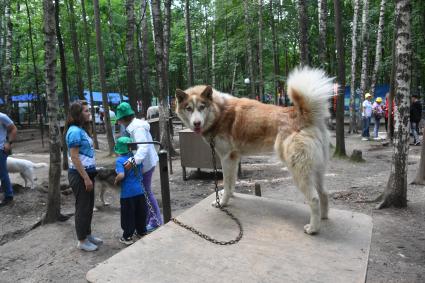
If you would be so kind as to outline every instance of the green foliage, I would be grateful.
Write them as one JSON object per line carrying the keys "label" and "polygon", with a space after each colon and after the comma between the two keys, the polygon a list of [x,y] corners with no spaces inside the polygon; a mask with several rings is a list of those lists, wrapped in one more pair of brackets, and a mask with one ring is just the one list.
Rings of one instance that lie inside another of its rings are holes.
{"label": "green foliage", "polygon": [[[254,58],[258,56],[258,1],[249,1],[251,27],[245,27],[243,0],[222,1],[190,0],[193,55],[196,84],[211,84],[213,71],[216,77],[216,88],[227,92],[231,91],[235,66],[234,95],[245,96],[248,90],[243,81],[248,75],[247,63],[246,28],[250,28]],[[29,38],[28,19],[24,1],[12,0],[13,44],[13,75],[12,82],[14,94],[35,92],[35,75],[39,79],[41,91],[44,92],[44,45],[42,0],[28,0],[33,30],[34,52],[37,69],[37,75],[33,70]],[[298,14],[295,0],[265,1],[263,9],[263,65],[265,93],[275,94],[271,20],[275,22],[279,67],[278,79],[285,81],[288,72],[299,63],[298,40]],[[102,32],[105,56],[108,91],[126,93],[126,64],[125,41],[126,28],[125,1],[119,0],[101,0],[100,5]],[[170,94],[173,94],[176,87],[187,88],[187,78],[185,36],[184,1],[174,1],[172,6],[171,33],[169,64]],[[413,0],[412,22],[413,48],[413,90],[418,92],[418,85],[425,86],[425,14],[425,2],[421,0]],[[388,1],[386,6],[382,64],[378,76],[378,83],[388,83],[392,61],[391,54],[393,40],[394,18],[394,1]],[[70,95],[76,94],[76,71],[71,46],[68,1],[60,1],[60,26],[64,42],[68,73]],[[312,65],[319,66],[318,47],[318,9],[316,1],[308,1],[309,43]],[[328,0],[327,33],[327,45],[328,61],[324,63],[330,75],[336,75],[333,2]],[[95,91],[100,89],[96,49],[92,1],[86,0],[86,6],[91,50],[90,61],[93,71],[93,85]],[[350,76],[351,24],[353,13],[352,1],[342,1],[343,24],[347,81]],[[370,42],[369,61],[373,66],[380,1],[370,1],[370,25],[368,29]],[[75,0],[76,25],[81,55],[85,89],[88,85],[85,67],[83,23],[81,16],[81,1]],[[155,60],[149,7],[145,16],[149,18],[149,67],[151,78],[149,83],[154,93],[157,93],[156,87]],[[141,0],[136,0],[136,17],[139,25],[141,15]],[[212,39],[213,31],[215,36],[215,68],[212,67]],[[63,89],[57,74],[58,92],[61,95]],[[141,70],[138,58],[134,58],[137,72]],[[140,76],[136,74],[139,90],[141,85]],[[4,23],[0,29],[0,35],[4,36]],[[270,1],[273,1],[273,12],[270,11]],[[111,10],[111,22],[107,19]],[[258,63],[255,71],[258,74]],[[2,15],[0,21],[5,21]],[[60,72],[58,59],[58,72]],[[0,56],[1,61],[5,56]]]}

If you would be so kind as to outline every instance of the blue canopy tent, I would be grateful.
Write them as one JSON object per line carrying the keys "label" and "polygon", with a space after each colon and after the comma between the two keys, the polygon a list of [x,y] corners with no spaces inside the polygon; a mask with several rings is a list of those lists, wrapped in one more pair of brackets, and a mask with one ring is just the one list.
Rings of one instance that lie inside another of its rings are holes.
{"label": "blue canopy tent", "polygon": [[[11,96],[12,103],[13,102],[27,102],[36,101],[38,100],[38,96],[35,94],[23,94],[19,95]],[[4,104],[4,101],[1,97],[0,100],[0,104]]]}
{"label": "blue canopy tent", "polygon": [[[113,104],[119,104],[121,101],[120,94],[118,93],[108,93],[108,101]],[[94,102],[102,102],[102,93],[100,92],[92,92]],[[87,90],[84,91],[84,96],[86,101],[90,102],[90,92]],[[123,95],[123,100],[126,101],[128,100],[128,97],[124,96]]]}
{"label": "blue canopy tent", "polygon": [[31,94],[31,93],[29,94],[24,94],[12,96],[11,97],[12,102],[21,102],[36,101],[38,100],[38,96],[35,94]]}
{"label": "blue canopy tent", "polygon": [[[389,91],[389,84],[386,84],[382,85],[376,85],[375,90],[374,101],[377,97],[381,97],[384,102],[385,102],[385,96]],[[350,86],[346,86],[344,96],[344,108],[345,112],[349,112],[350,92]],[[360,102],[360,95],[358,91],[356,91],[355,98],[355,108],[357,112],[359,110]]]}

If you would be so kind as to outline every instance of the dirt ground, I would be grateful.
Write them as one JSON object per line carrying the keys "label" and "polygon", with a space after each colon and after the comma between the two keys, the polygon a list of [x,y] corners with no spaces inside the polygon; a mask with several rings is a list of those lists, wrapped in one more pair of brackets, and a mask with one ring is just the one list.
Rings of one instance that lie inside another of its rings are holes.
{"label": "dirt ground", "polygon": [[[363,202],[375,198],[384,190],[389,174],[391,163],[392,147],[383,147],[379,141],[361,142],[359,135],[346,137],[346,146],[348,155],[355,149],[362,150],[365,163],[354,163],[346,159],[338,159],[332,158],[326,176],[326,186],[330,194],[330,207],[334,208],[365,213],[373,217],[373,231],[367,276],[367,282],[425,282],[425,186],[408,185],[407,197],[409,201],[407,209],[396,209],[374,210],[375,203]],[[93,232],[104,239],[105,243],[95,253],[86,253],[76,249],[77,240],[74,228],[74,216],[65,222],[41,226],[37,225],[46,209],[48,176],[48,167],[36,170],[37,185],[34,190],[16,187],[15,201],[13,205],[0,208],[0,282],[86,282],[85,275],[90,269],[126,247],[117,241],[121,234],[119,215],[119,190],[107,190],[106,197],[111,204],[107,207],[101,207],[94,213]],[[260,183],[263,197],[301,202],[305,202],[303,196],[297,191],[287,170],[276,158],[270,155],[242,158],[242,175],[236,186],[236,192],[253,194],[255,182]],[[212,173],[207,170],[188,169],[188,181],[183,181],[180,160],[177,156],[173,161],[173,173],[170,177],[170,183],[172,214],[176,216],[214,192]],[[15,143],[14,156],[37,162],[49,162],[47,140],[43,149],[38,131],[24,130],[19,133],[20,142]],[[420,147],[410,147],[408,181],[413,180],[419,165]],[[100,149],[97,153],[98,165],[113,165],[113,158],[107,156],[105,136],[100,135]],[[62,195],[62,214],[74,213],[74,197],[66,189]],[[154,191],[160,203],[160,190],[158,169],[156,170],[153,183]],[[23,181],[18,174],[11,174],[12,182],[23,185]],[[61,183],[67,185],[67,174],[63,171]],[[178,135],[173,138],[178,149]]]}

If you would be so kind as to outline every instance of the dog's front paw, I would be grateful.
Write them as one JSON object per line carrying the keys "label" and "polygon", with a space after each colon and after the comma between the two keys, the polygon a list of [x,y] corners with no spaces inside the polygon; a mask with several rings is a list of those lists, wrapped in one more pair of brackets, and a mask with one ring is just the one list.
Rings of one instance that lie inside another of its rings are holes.
{"label": "dog's front paw", "polygon": [[227,206],[229,199],[228,201],[228,197],[227,200],[223,197],[221,197],[219,201],[219,203],[217,203],[217,200],[215,200],[210,204],[214,207],[222,207]]}
{"label": "dog's front paw", "polygon": [[304,227],[304,231],[306,234],[313,235],[318,233],[319,232],[319,228],[315,227],[314,227],[310,224],[306,224]]}

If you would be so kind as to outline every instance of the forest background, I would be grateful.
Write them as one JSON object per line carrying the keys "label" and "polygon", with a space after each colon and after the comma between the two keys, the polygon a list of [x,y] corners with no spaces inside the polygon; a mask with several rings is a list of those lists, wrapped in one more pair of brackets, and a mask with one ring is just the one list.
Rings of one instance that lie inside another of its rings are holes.
{"label": "forest background", "polygon": [[[238,96],[255,96],[266,93],[274,96],[284,83],[289,72],[300,63],[300,34],[299,7],[294,0],[264,1],[260,10],[259,1],[167,1],[171,3],[168,76],[169,80],[168,94],[173,97],[175,88],[184,89],[193,84],[211,84],[217,89]],[[153,32],[150,1],[99,0],[100,16],[105,63],[107,92],[117,92],[139,98],[145,97],[147,105],[151,96],[158,96],[158,82],[156,78]],[[44,92],[44,54],[43,9],[41,0],[7,0],[0,3],[0,60],[2,68],[0,75],[0,96]],[[92,90],[101,90],[95,43],[94,13],[92,1],[59,0],[59,25],[62,36],[67,72],[67,85],[58,84],[59,101],[63,104],[63,94],[66,87],[71,97],[79,96],[80,90],[89,88],[85,57],[89,59],[92,71]],[[321,45],[319,30],[319,4],[326,1],[307,1],[304,19],[307,28],[308,60],[310,65],[323,67],[332,77],[337,75],[337,58],[335,38],[334,7],[332,1],[327,1],[325,22],[326,26],[325,45]],[[425,1],[413,0],[412,5],[412,93],[421,93],[420,87],[425,84]],[[366,89],[370,88],[370,79],[374,67],[381,1],[370,0],[365,33],[357,32],[357,54],[361,54],[365,37],[369,44],[366,55],[367,64]],[[382,60],[377,75],[377,84],[390,83],[395,17],[394,1],[386,1],[382,37]],[[355,1],[340,1],[345,52],[346,82],[350,82],[352,76],[356,77],[356,86],[360,86],[361,72],[361,56],[357,56],[355,74],[351,72],[351,56],[354,7]],[[127,43],[129,25],[128,21],[129,9],[134,9],[134,34],[132,42],[135,52],[129,53]],[[86,38],[81,4],[85,4],[88,33]],[[133,62],[134,76],[132,82],[127,75],[128,62]],[[358,31],[363,28],[360,12],[365,1],[360,1]],[[185,20],[185,8],[189,6],[189,24]],[[251,78],[252,87],[244,83],[244,78]],[[192,75],[188,73],[190,59],[193,63]],[[192,41],[192,52],[188,52],[188,40]],[[10,22],[8,18],[8,5],[10,5]],[[8,38],[11,34],[11,43],[8,48]],[[11,82],[10,88],[6,87],[7,81]],[[87,45],[91,46],[87,55]]]}

